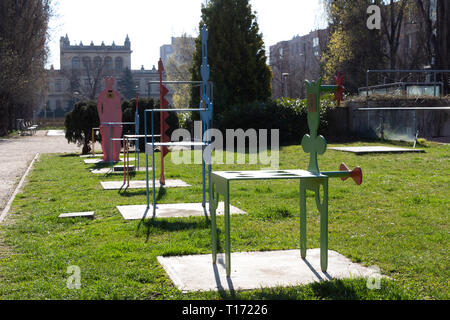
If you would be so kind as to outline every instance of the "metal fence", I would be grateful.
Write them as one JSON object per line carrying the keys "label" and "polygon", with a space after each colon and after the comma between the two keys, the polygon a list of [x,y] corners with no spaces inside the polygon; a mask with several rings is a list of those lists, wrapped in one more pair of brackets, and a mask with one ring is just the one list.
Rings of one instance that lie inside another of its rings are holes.
{"label": "metal fence", "polygon": [[[442,96],[450,93],[449,88],[450,83],[446,83],[450,80],[450,70],[439,70],[425,69],[423,70],[367,70],[366,75],[366,86],[358,89],[359,93],[368,96],[375,93],[382,94],[422,95],[438,96]],[[369,86],[370,74],[374,74],[378,75],[377,80],[378,83],[383,82],[383,84],[378,84],[373,86]],[[393,78],[396,80],[392,82]]]}
{"label": "metal fence", "polygon": [[411,82],[394,82],[396,83],[391,83],[359,88],[357,93],[361,96],[369,96],[374,94],[383,95],[393,95],[416,96],[433,96],[440,97],[443,92],[444,84],[441,82],[437,82],[436,84]]}

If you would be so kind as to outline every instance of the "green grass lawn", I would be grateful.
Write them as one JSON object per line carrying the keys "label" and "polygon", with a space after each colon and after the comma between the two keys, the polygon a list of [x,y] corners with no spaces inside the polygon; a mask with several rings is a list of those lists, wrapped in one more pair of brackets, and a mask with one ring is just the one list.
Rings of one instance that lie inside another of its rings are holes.
{"label": "green grass lawn", "polygon": [[[303,286],[234,292],[209,292],[184,294],[175,288],[156,258],[160,255],[210,254],[210,226],[204,217],[161,219],[141,221],[124,221],[116,208],[117,205],[146,204],[145,190],[104,191],[99,181],[123,179],[121,175],[94,175],[88,171],[96,165],[85,165],[78,155],[42,155],[33,170],[23,191],[15,199],[9,216],[0,228],[0,299],[275,299],[449,299],[449,216],[450,146],[431,144],[424,154],[392,154],[359,156],[331,150],[318,158],[321,171],[335,171],[343,161],[351,168],[361,165],[364,177],[363,184],[358,187],[350,180],[330,179],[329,198],[329,248],[367,266],[378,266],[389,279],[381,281],[381,290],[369,290],[366,285],[366,279],[336,280]],[[232,216],[231,238],[233,251],[285,250],[299,248],[299,217],[298,180],[236,182],[231,185],[231,204],[249,213],[244,216]],[[168,189],[159,192],[160,203],[201,202],[201,165],[173,165],[168,155],[166,179],[182,179],[193,187]],[[299,146],[283,147],[280,154],[280,169],[306,169],[309,157]],[[308,248],[319,248],[319,218],[312,193],[308,193]],[[67,268],[73,264],[81,268],[81,290],[71,290],[66,287],[68,277]],[[57,219],[60,213],[95,210],[95,219]],[[216,170],[258,169],[258,165],[215,165]],[[220,249],[224,250],[223,218],[218,218]],[[139,172],[132,179],[145,180],[145,172]],[[350,145],[368,145],[381,143],[354,143]]]}

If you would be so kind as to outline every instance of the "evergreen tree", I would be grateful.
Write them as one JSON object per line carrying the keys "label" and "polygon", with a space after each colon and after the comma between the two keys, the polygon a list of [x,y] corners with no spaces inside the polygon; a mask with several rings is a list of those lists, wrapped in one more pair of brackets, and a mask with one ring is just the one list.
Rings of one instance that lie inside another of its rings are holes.
{"label": "evergreen tree", "polygon": [[[100,123],[97,110],[97,105],[96,101],[84,101],[76,104],[75,105],[72,110],[65,115],[65,136],[69,143],[76,143],[82,146],[82,155],[88,154],[91,150],[92,132],[92,128],[99,127]],[[100,137],[96,134],[95,139],[97,141],[101,141]]]}
{"label": "evergreen tree", "polygon": [[[210,79],[214,84],[214,112],[216,120],[225,109],[233,105],[248,103],[267,100],[271,95],[271,71],[266,62],[266,55],[262,35],[259,31],[256,15],[252,10],[248,0],[210,0],[206,5],[202,5],[202,14],[200,24],[200,30],[204,24],[209,29],[208,50],[208,60],[211,70]],[[192,80],[201,80],[200,67],[202,62],[201,37],[196,39],[196,50],[193,57],[193,65],[191,70]],[[191,96],[193,105],[198,105],[199,99],[198,88],[194,88]]]}
{"label": "evergreen tree", "polygon": [[136,94],[136,90],[134,81],[133,76],[131,70],[127,67],[126,67],[121,78],[119,79],[118,84],[118,90],[121,94],[123,99],[129,100],[135,98]]}

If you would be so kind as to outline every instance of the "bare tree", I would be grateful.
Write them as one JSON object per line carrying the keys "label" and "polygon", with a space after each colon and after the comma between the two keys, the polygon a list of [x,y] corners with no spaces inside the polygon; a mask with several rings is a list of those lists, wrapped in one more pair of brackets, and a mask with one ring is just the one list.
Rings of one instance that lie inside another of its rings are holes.
{"label": "bare tree", "polygon": [[[173,47],[174,51],[167,61],[166,64],[165,69],[167,76],[167,80],[174,81],[186,81],[190,79],[190,68],[192,67],[193,55],[195,50],[193,38],[184,33],[182,36],[175,39]],[[175,108],[180,108],[189,106],[191,85],[176,85],[172,86],[173,94],[172,99]]]}
{"label": "bare tree", "polygon": [[44,67],[47,57],[47,49],[46,45],[48,25],[48,21],[51,14],[50,0],[1,0],[0,5],[0,121],[0,136],[6,134],[15,127],[15,119],[19,117],[30,118],[40,98],[40,94],[46,85]]}
{"label": "bare tree", "polygon": [[437,40],[435,35],[433,35],[433,31],[437,26],[437,20],[433,21],[432,17],[430,15],[431,0],[415,0],[416,4],[418,10],[422,20],[423,20],[424,26],[422,33],[423,37],[423,46],[426,52],[426,56],[428,57],[428,64],[431,66],[433,63],[433,58],[436,54],[435,48],[437,47]]}
{"label": "bare tree", "polygon": [[[64,68],[62,71],[63,75],[68,79],[70,83],[67,89],[67,95],[78,100],[95,100],[102,86],[102,82],[108,70],[106,70],[106,63],[107,53],[97,56],[99,60],[92,62],[81,59],[80,64],[80,68]],[[76,97],[74,97],[74,93],[76,93]]]}
{"label": "bare tree", "polygon": [[[438,53],[437,57],[439,68],[449,70],[450,68],[450,1],[446,0],[438,0],[437,5],[437,14],[438,12],[437,21],[438,21],[437,30],[438,46],[437,53]],[[450,74],[444,75],[445,89],[448,95],[450,92]]]}
{"label": "bare tree", "polygon": [[384,4],[381,8],[383,18],[382,21],[382,33],[386,38],[388,45],[388,51],[386,56],[389,60],[390,69],[395,69],[397,65],[397,53],[399,46],[400,42],[399,40],[401,33],[403,23],[403,19],[408,0],[401,0],[397,1],[391,0],[386,0]]}

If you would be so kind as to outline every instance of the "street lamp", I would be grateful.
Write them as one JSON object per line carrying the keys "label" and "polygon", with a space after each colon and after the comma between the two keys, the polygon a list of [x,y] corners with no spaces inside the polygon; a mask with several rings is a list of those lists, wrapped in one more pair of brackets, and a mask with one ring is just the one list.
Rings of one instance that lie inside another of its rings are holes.
{"label": "street lamp", "polygon": [[288,96],[288,92],[287,88],[288,90],[287,83],[287,77],[291,74],[287,73],[282,73],[282,76],[284,81],[285,91],[284,96],[286,97]]}

